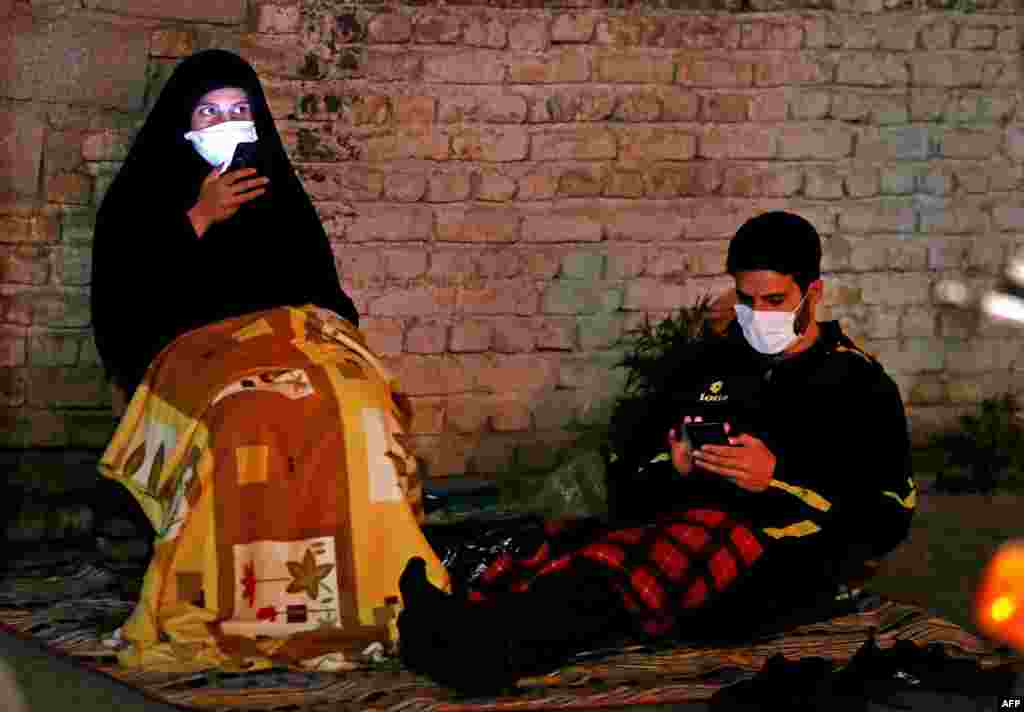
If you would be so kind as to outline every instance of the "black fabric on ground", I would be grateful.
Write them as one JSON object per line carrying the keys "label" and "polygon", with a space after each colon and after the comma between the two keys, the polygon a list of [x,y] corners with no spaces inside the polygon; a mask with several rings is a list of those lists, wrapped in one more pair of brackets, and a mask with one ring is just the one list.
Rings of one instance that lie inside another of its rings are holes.
{"label": "black fabric on ground", "polygon": [[547,673],[564,663],[576,652],[616,640],[629,630],[630,620],[602,572],[581,564],[563,572],[538,579],[536,586],[521,594],[512,594],[490,603],[474,603],[441,593],[426,580],[424,567],[420,560],[412,559],[399,581],[405,607],[398,620],[401,660],[407,667],[466,694],[494,694],[511,687],[520,677]]}
{"label": "black fabric on ground", "polygon": [[[259,80],[251,66],[237,55],[223,50],[207,50],[186,58],[176,67],[134,141],[122,168],[105,194],[96,218],[91,287],[92,313],[96,344],[108,376],[131,395],[155,355],[178,335],[215,321],[278,306],[314,303],[358,324],[358,312],[340,285],[333,254],[323,226],[284,149]],[[249,96],[261,164],[269,167],[268,193],[242,206],[230,219],[212,226],[198,239],[186,212],[196,204],[202,182],[213,169],[183,136],[190,130],[190,114],[199,98],[209,91],[226,87],[243,88]]]}

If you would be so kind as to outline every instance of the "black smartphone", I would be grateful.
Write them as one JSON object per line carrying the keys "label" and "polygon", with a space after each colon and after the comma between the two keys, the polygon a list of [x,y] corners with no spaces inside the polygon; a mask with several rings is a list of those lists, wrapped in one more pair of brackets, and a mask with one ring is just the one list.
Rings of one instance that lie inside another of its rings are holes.
{"label": "black smartphone", "polygon": [[232,161],[225,172],[230,172],[236,170],[247,168],[256,168],[259,175],[262,175],[262,167],[256,142],[245,142],[237,144]]}
{"label": "black smartphone", "polygon": [[693,449],[698,449],[704,445],[729,445],[728,436],[725,430],[724,422],[692,422],[679,426],[685,429]]}

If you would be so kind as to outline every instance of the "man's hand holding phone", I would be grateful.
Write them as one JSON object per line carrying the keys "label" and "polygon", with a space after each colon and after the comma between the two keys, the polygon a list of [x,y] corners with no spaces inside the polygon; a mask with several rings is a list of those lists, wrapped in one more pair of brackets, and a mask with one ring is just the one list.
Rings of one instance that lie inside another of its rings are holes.
{"label": "man's hand holding phone", "polygon": [[[673,464],[680,474],[689,474],[696,465],[708,472],[731,478],[737,486],[752,492],[761,492],[768,488],[774,472],[776,458],[762,440],[746,433],[730,438],[731,427],[729,423],[704,423],[702,418],[686,416],[680,425],[668,432]],[[694,448],[682,433],[684,427]]]}

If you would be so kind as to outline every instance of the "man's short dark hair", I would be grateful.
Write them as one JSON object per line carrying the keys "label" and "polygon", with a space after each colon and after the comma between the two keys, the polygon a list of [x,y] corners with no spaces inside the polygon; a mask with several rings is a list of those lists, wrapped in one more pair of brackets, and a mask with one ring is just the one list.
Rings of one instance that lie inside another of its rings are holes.
{"label": "man's short dark hair", "polygon": [[729,244],[726,271],[733,276],[739,271],[768,270],[791,276],[804,293],[810,283],[820,278],[820,267],[822,252],[820,237],[813,225],[801,216],[783,211],[771,211],[751,218],[741,226]]}

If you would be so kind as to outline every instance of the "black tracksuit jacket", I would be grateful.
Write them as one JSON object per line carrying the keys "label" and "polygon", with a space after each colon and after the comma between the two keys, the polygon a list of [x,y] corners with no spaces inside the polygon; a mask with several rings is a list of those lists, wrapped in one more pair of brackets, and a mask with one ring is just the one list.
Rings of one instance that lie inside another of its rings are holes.
{"label": "black tracksuit jacket", "polygon": [[769,552],[790,562],[793,575],[825,570],[834,572],[839,564],[882,557],[906,537],[916,502],[916,489],[911,470],[907,421],[898,388],[877,361],[854,344],[835,321],[819,323],[820,337],[807,351],[785,359],[760,355],[748,345],[734,320],[724,337],[702,345],[676,369],[672,387],[652,413],[670,414],[675,423],[687,414],[731,422],[733,433],[745,432],[762,439],[777,459],[771,486],[763,492],[747,492],[726,478],[697,469],[685,477],[673,470],[665,438],[673,422],[661,422],[653,415],[650,429],[638,434],[629,453],[613,453],[609,484],[609,514],[618,521],[649,520],[659,512],[703,506],[721,509],[752,524]]}

